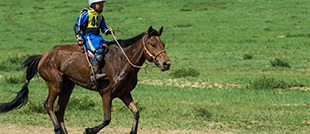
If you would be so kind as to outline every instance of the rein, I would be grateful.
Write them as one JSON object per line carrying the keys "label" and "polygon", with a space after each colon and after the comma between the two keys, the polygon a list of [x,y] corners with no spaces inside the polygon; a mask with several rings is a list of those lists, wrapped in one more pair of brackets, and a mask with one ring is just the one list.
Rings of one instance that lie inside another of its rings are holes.
{"label": "rein", "polygon": [[[146,67],[147,67],[153,64],[147,64],[143,66],[139,66],[135,65],[131,62],[121,46],[117,40],[117,39],[114,34],[115,33],[111,32],[112,35],[117,44],[120,48],[122,52],[126,58],[127,60],[130,64],[131,65],[136,68],[145,68],[145,73],[146,71]],[[160,51],[159,53],[154,56],[146,49],[145,43],[147,41],[143,42],[145,41],[142,41],[144,46],[144,48],[147,53],[153,60],[155,64],[157,63],[156,58],[158,56],[163,52],[165,52],[165,50]]]}
{"label": "rein", "polygon": [[[88,53],[85,45],[83,45],[83,47],[85,54],[86,58],[90,68],[91,68],[91,73],[95,76],[96,75],[93,68],[91,63],[87,55],[87,53]],[[94,82],[94,86],[95,85],[97,85],[97,81],[95,78]],[[97,89],[99,87],[95,86],[96,91]]]}

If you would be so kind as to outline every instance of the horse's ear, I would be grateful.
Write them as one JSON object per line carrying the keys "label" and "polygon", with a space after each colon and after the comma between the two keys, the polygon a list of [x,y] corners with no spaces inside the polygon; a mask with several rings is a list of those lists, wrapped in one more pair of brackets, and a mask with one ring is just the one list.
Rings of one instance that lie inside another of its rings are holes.
{"label": "horse's ear", "polygon": [[153,29],[151,25],[148,30],[148,34],[150,38],[152,35],[152,31]]}
{"label": "horse's ear", "polygon": [[163,26],[159,29],[158,33],[160,37],[163,31]]}

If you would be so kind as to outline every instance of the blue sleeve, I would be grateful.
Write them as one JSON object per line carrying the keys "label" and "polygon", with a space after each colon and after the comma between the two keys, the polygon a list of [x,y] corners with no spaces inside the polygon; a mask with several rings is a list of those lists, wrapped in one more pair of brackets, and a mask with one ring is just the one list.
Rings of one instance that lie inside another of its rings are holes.
{"label": "blue sleeve", "polygon": [[108,35],[108,33],[106,33],[110,30],[109,29],[106,25],[104,17],[102,15],[102,21],[100,27],[102,32],[106,35]]}
{"label": "blue sleeve", "polygon": [[76,38],[79,40],[80,39],[82,39],[83,35],[81,32],[83,30],[85,30],[85,27],[82,26],[86,23],[87,23],[88,19],[88,15],[89,16],[87,11],[86,11],[82,13],[81,13],[79,17],[77,19],[75,24],[75,28],[74,29],[76,34]]}

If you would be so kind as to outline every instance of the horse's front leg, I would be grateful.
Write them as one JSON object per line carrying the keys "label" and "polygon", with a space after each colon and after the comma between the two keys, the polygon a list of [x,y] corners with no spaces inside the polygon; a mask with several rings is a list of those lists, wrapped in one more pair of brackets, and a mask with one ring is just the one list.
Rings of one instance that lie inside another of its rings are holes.
{"label": "horse's front leg", "polygon": [[106,95],[103,95],[101,96],[103,101],[104,118],[104,119],[103,123],[95,127],[91,128],[86,128],[84,132],[84,134],[95,134],[99,132],[99,131],[110,123],[111,119],[111,109],[112,99],[110,95],[110,94]]}
{"label": "horse's front leg", "polygon": [[139,115],[139,111],[136,106],[130,93],[120,98],[132,112],[134,117],[133,125],[131,130],[130,134],[135,134],[137,133],[138,125]]}

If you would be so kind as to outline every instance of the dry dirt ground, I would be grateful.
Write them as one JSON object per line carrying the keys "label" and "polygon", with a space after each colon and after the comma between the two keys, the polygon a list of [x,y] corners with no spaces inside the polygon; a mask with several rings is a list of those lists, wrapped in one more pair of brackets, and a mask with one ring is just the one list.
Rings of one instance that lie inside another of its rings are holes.
{"label": "dry dirt ground", "polygon": [[[0,125],[0,134],[53,134],[53,128],[51,127],[31,126],[27,126],[19,125],[8,124],[10,125]],[[206,131],[186,130],[169,130],[151,129],[139,129],[138,132],[140,134],[198,134],[217,133],[224,133],[222,132]],[[130,132],[130,128],[105,128],[102,130],[97,134],[127,134]],[[82,134],[85,128],[83,127],[68,127],[68,133],[73,134]]]}

